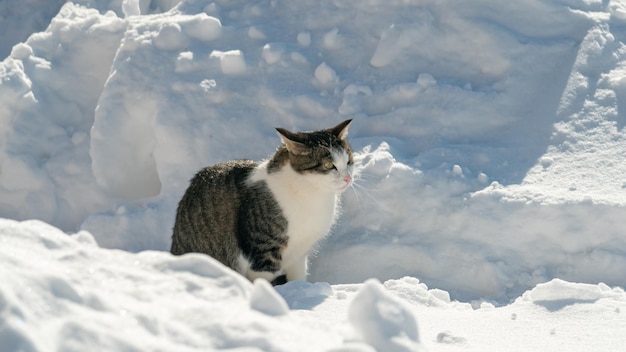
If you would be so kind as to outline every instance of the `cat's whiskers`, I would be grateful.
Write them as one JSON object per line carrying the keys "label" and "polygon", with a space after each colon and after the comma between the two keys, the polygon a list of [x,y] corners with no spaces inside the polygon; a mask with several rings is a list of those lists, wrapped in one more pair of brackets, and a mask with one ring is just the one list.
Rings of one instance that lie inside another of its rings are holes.
{"label": "cat's whiskers", "polygon": [[354,180],[350,185],[349,187],[354,195],[354,197],[356,200],[357,205],[360,210],[362,208],[361,203],[361,199],[356,189],[356,184],[355,186]]}
{"label": "cat's whiskers", "polygon": [[361,208],[364,200],[363,196],[370,200],[377,205],[381,204],[372,193],[376,191],[374,188],[366,186],[369,181],[365,174],[361,173],[360,168],[356,168],[353,174],[353,178],[352,182],[349,187],[351,188],[353,194],[359,208]]}

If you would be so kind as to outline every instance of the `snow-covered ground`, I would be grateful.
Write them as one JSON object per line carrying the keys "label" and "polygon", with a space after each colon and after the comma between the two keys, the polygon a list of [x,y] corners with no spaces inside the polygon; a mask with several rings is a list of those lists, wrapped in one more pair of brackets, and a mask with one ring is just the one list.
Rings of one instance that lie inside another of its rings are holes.
{"label": "snow-covered ground", "polygon": [[452,300],[446,291],[429,288],[416,278],[407,277],[380,282],[372,279],[362,284],[331,284],[295,281],[273,289],[265,280],[252,283],[208,257],[195,254],[176,258],[163,251],[144,251],[136,254],[125,251],[99,248],[91,234],[84,231],[70,236],[41,221],[0,220],[0,278],[0,351],[206,351],[217,350],[240,351],[587,351],[622,351],[624,344],[626,294],[623,289],[600,284],[571,283],[557,279],[538,285],[508,305],[500,307],[484,302],[478,307]]}
{"label": "snow-covered ground", "polygon": [[[336,1],[81,0],[72,2],[39,0],[4,0],[0,5],[0,98],[0,218],[0,263],[0,351],[157,350],[309,350],[313,351],[512,350],[619,351],[626,343],[626,293],[626,52],[626,2],[613,0],[515,1],[478,0]],[[342,218],[311,261],[309,283],[295,282],[274,289],[261,282],[250,283],[203,255],[172,257],[168,253],[175,208],[192,175],[205,165],[236,158],[266,159],[279,143],[273,127],[308,130],[330,127],[345,118],[354,118],[349,137],[357,155],[356,185],[344,194]]]}

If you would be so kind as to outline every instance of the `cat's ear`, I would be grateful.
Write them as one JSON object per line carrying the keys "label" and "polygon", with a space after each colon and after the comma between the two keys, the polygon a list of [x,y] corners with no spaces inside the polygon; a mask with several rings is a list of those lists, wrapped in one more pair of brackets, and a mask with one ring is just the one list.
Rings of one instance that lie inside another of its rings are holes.
{"label": "cat's ear", "polygon": [[286,147],[288,151],[296,155],[307,155],[310,151],[308,147],[299,141],[298,135],[285,129],[281,128],[275,128],[282,142]]}
{"label": "cat's ear", "polygon": [[342,140],[346,138],[348,134],[348,129],[352,121],[352,119],[348,119],[348,120],[342,122],[338,124],[338,125],[331,129],[332,134],[333,134]]}

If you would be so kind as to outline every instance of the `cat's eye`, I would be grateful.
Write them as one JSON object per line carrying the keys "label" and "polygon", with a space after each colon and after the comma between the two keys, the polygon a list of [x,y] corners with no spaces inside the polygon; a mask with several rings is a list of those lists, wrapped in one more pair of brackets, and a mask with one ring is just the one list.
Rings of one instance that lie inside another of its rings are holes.
{"label": "cat's eye", "polygon": [[330,170],[335,168],[334,164],[330,161],[326,161],[325,163],[324,161],[323,167],[328,170]]}

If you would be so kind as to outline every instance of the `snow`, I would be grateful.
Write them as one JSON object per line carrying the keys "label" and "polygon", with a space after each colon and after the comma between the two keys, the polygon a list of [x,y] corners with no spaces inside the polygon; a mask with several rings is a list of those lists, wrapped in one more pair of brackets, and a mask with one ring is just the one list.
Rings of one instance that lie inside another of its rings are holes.
{"label": "snow", "polygon": [[[517,1],[334,1],[84,0],[77,1],[7,0],[0,3],[0,141],[0,218],[0,335],[0,346],[9,350],[177,350],[308,350],[312,351],[433,350],[590,350],[619,351],[624,346],[626,245],[623,228],[626,211],[626,140],[624,107],[626,90],[626,4],[617,0]],[[355,152],[355,185],[343,195],[341,218],[310,263],[309,282],[291,282],[274,289],[262,281],[251,283],[203,255],[172,257],[168,252],[176,205],[193,174],[201,167],[228,159],[267,159],[279,142],[273,127],[305,131],[327,127],[352,117],[350,140]]]}
{"label": "snow", "polygon": [[357,295],[353,299],[348,310],[348,321],[353,325],[361,339],[379,351],[416,351],[420,350],[417,322],[415,317],[406,303],[393,297],[386,292],[377,280],[371,279],[364,283]]}
{"label": "snow", "polygon": [[284,315],[288,313],[289,307],[282,297],[276,292],[268,281],[263,279],[255,279],[253,290],[251,296],[251,308],[265,314],[275,316]]}
{"label": "snow", "polygon": [[273,350],[332,351],[507,350],[553,350],[584,351],[590,348],[606,351],[618,351],[623,347],[626,322],[621,316],[626,308],[626,294],[622,288],[599,284],[572,283],[557,279],[536,286],[508,305],[500,307],[484,302],[475,309],[468,303],[451,300],[446,291],[430,289],[416,278],[407,277],[379,282],[373,279],[361,284],[330,285],[322,282],[293,281],[273,289],[267,281],[258,280],[253,283],[208,257],[197,254],[176,257],[162,251],[145,251],[136,253],[99,247],[91,234],[85,231],[69,235],[50,225],[37,220],[20,222],[4,219],[0,221],[0,274],[4,281],[0,288],[0,340],[4,351],[73,351],[98,347],[102,350],[224,350],[233,349],[266,351]]}

